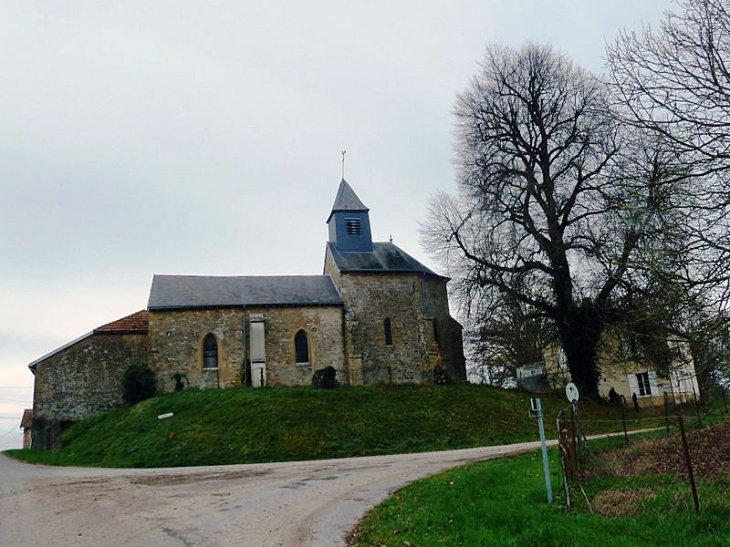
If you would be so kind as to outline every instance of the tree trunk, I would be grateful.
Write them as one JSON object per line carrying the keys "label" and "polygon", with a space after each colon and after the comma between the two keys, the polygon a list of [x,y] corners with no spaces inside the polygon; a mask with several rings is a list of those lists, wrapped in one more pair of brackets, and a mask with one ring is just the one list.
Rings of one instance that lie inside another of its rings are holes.
{"label": "tree trunk", "polygon": [[593,400],[600,400],[598,389],[599,379],[599,371],[597,354],[603,327],[602,321],[593,303],[585,301],[580,304],[571,306],[570,310],[559,322],[559,331],[561,342],[567,358],[572,380],[578,387],[583,396]]}

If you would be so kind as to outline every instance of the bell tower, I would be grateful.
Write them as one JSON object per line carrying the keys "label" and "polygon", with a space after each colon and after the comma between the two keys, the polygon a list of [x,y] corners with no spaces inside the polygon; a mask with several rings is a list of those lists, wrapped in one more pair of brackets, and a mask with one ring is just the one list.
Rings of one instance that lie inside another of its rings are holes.
{"label": "bell tower", "polygon": [[369,210],[361,201],[344,178],[340,183],[330,215],[327,221],[329,232],[329,240],[339,252],[373,252],[373,247],[369,215]]}

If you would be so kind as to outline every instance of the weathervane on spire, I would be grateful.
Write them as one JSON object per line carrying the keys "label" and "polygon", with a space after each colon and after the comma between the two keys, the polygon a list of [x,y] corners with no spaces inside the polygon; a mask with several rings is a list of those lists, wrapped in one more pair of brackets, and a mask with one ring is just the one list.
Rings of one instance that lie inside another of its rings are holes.
{"label": "weathervane on spire", "polygon": [[346,150],[342,150],[341,155],[342,153],[342,178],[344,181],[345,163],[345,158]]}

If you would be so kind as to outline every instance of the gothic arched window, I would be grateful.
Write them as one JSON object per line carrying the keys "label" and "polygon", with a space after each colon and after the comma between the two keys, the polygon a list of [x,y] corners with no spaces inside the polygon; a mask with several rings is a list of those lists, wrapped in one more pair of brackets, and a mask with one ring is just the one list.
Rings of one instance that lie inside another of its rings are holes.
{"label": "gothic arched window", "polygon": [[218,368],[218,353],[217,342],[213,334],[208,334],[205,338],[203,344],[203,368],[210,369]]}
{"label": "gothic arched window", "polygon": [[386,318],[384,321],[384,332],[385,342],[386,346],[393,346],[392,328],[392,324],[390,318]]}
{"label": "gothic arched window", "polygon": [[308,338],[304,330],[299,330],[296,334],[294,339],[295,351],[295,364],[304,364],[310,362],[309,355],[309,347]]}

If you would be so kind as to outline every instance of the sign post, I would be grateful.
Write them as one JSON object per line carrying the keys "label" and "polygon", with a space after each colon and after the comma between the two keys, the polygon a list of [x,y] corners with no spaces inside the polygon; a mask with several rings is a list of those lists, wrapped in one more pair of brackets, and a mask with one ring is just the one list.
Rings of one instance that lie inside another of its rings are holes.
{"label": "sign post", "polygon": [[539,430],[541,445],[544,471],[548,503],[552,504],[553,498],[549,469],[549,465],[543,419],[543,411],[542,411],[540,398],[533,398],[531,401],[531,414],[538,419]]}

